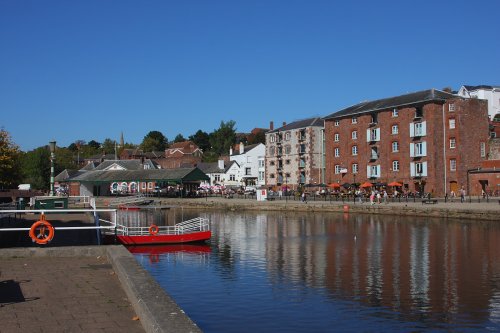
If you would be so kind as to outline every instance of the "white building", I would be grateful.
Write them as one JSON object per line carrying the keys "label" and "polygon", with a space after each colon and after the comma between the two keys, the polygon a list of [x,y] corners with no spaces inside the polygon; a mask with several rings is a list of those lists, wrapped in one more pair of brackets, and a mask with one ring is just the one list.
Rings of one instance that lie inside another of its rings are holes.
{"label": "white building", "polygon": [[265,145],[261,143],[252,145],[245,146],[243,143],[240,143],[238,153],[234,152],[232,148],[230,150],[230,161],[235,161],[239,166],[239,177],[241,181],[240,186],[265,186]]}
{"label": "white building", "polygon": [[227,166],[223,160],[219,160],[218,162],[208,163],[200,163],[196,166],[205,173],[210,179],[208,182],[202,182],[201,186],[204,187],[209,186],[220,185],[226,187],[239,187],[241,184],[241,178],[239,175],[240,171],[240,167],[237,162],[231,161]]}
{"label": "white building", "polygon": [[488,101],[488,114],[491,121],[495,117],[500,118],[500,86],[492,86],[486,85],[472,86],[464,85],[458,90],[458,95],[462,97],[471,98],[484,99]]}

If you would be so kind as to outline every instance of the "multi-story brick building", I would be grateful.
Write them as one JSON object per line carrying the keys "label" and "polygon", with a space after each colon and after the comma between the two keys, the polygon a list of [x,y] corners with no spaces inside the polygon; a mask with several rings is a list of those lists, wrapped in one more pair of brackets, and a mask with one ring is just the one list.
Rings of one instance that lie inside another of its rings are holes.
{"label": "multi-story brick building", "polygon": [[438,90],[432,89],[399,96],[362,103],[344,109],[325,117],[325,144],[326,182],[353,183],[370,182],[376,186],[382,186],[395,181],[403,184],[403,189],[409,191],[426,192],[441,196],[452,190],[456,192],[467,185],[468,170],[480,167],[482,161],[487,159],[489,129],[487,104],[484,100],[468,99]]}
{"label": "multi-story brick building", "polygon": [[274,129],[272,123],[270,131],[266,132],[266,159],[265,164],[266,186],[277,189],[287,186],[292,189],[296,189],[299,185],[314,184],[319,184],[323,182],[324,169],[323,168],[323,135],[324,121],[320,118],[310,118],[304,120],[296,121],[289,124],[284,123],[282,127]]}

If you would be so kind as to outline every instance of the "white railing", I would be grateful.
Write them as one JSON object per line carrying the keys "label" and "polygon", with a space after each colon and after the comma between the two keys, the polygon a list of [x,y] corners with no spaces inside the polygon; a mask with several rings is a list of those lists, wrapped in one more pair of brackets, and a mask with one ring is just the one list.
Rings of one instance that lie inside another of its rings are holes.
{"label": "white railing", "polygon": [[[111,221],[100,219],[98,220],[105,223],[107,224],[103,226],[100,225],[98,226],[86,226],[72,227],[58,226],[53,228],[56,230],[76,230],[99,229],[103,229],[114,230],[116,227],[116,223],[117,219],[116,217],[117,211],[114,209],[47,209],[39,210],[33,209],[35,210],[3,210],[2,213],[11,214],[32,214],[37,213],[44,214],[47,221],[50,222],[50,215],[60,215],[68,213],[92,213],[95,217],[97,213],[105,212],[109,212],[111,215]],[[28,231],[32,228],[28,227],[22,228],[0,228],[0,231]]]}
{"label": "white railing", "polygon": [[[203,231],[210,231],[209,219],[205,218],[198,217],[193,219],[181,222],[173,226],[158,226],[158,231],[157,235],[179,235]],[[144,227],[130,227],[119,224],[116,224],[116,231],[118,235],[137,236],[150,235],[150,226]]]}
{"label": "white railing", "polygon": [[149,199],[142,194],[141,194],[130,197],[118,198],[110,200],[108,205],[110,206],[117,205],[121,205],[137,203],[141,203],[152,199]]}

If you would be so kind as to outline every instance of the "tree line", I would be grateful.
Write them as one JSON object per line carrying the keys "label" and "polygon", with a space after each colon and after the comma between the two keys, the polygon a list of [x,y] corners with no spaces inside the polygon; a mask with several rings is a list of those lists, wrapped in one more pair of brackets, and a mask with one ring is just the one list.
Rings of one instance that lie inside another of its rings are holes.
{"label": "tree line", "polygon": [[[98,155],[115,154],[119,157],[123,149],[140,149],[144,152],[163,151],[175,143],[190,140],[204,151],[203,162],[215,162],[222,155],[228,154],[230,148],[235,144],[241,142],[248,144],[265,143],[265,136],[263,131],[256,134],[242,135],[236,133],[235,122],[231,120],[226,122],[222,121],[219,128],[210,133],[200,130],[186,138],[180,133],[171,141],[160,131],[154,130],[146,134],[140,144],[126,143],[122,146],[115,140],[107,138],[102,142],[91,140],[87,142],[83,140],[77,140],[66,147],[58,146],[56,151],[55,170],[56,175],[66,169],[77,170],[83,160]],[[50,151],[48,145],[44,145],[24,153],[12,140],[10,134],[4,129],[0,129],[0,189],[16,188],[19,183],[31,184],[32,188],[42,190],[48,189],[50,185]]]}

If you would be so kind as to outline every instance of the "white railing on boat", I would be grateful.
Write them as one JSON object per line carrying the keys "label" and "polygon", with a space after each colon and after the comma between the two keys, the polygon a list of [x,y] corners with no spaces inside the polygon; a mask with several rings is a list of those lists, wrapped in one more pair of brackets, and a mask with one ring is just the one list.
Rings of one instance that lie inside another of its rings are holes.
{"label": "white railing on boat", "polygon": [[[198,217],[193,219],[181,222],[175,225],[171,226],[157,226],[158,230],[157,235],[178,235],[187,234],[195,232],[208,231],[210,230],[209,219],[200,217]],[[116,231],[118,235],[137,236],[143,236],[150,235],[150,226],[132,227],[125,226],[120,224],[116,224]]]}

